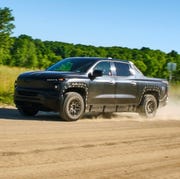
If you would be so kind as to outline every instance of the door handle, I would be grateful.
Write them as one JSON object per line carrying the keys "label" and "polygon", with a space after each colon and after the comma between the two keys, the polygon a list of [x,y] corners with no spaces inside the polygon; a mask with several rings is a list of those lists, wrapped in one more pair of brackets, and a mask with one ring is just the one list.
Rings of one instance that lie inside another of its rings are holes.
{"label": "door handle", "polygon": [[116,84],[115,83],[115,81],[109,81],[108,83],[112,85]]}
{"label": "door handle", "polygon": [[135,81],[131,81],[131,84],[134,86],[136,86],[137,83]]}

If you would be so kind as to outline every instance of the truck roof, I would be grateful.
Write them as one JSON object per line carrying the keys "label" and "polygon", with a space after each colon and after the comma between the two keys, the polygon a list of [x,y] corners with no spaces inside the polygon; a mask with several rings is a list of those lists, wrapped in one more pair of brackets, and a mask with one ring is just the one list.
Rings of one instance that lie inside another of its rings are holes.
{"label": "truck roof", "polygon": [[68,57],[71,59],[83,59],[81,60],[85,59],[83,60],[87,59],[91,59],[95,61],[105,60],[116,61],[120,61],[128,63],[131,62],[127,60],[117,59],[109,57]]}

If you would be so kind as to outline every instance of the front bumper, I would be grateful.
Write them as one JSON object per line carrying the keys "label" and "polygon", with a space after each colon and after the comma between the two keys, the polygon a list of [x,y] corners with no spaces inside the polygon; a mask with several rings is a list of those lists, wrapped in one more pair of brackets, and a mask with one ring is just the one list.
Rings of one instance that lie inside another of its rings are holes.
{"label": "front bumper", "polygon": [[14,102],[18,108],[18,106],[21,106],[32,105],[37,107],[39,110],[46,111],[59,111],[60,101],[59,92],[57,91],[32,89],[20,88],[16,87],[14,95]]}

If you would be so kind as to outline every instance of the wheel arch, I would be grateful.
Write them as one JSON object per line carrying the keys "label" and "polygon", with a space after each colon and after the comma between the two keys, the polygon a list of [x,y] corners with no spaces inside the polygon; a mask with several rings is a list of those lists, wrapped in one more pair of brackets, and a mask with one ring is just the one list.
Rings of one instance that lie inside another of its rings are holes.
{"label": "wheel arch", "polygon": [[148,94],[150,94],[154,96],[156,98],[157,102],[157,108],[159,105],[160,93],[160,89],[157,87],[145,87],[142,94],[139,105],[141,105],[143,100],[143,97]]}
{"label": "wheel arch", "polygon": [[86,109],[87,105],[87,101],[88,93],[88,88],[86,83],[78,82],[73,82],[68,84],[64,87],[63,91],[63,95],[64,97],[66,93],[71,92],[75,92],[79,94],[83,97],[85,106]]}
{"label": "wheel arch", "polygon": [[75,92],[81,95],[85,101],[87,95],[86,90],[83,88],[75,87],[71,87],[67,89],[66,89],[63,94],[64,95],[69,92]]}

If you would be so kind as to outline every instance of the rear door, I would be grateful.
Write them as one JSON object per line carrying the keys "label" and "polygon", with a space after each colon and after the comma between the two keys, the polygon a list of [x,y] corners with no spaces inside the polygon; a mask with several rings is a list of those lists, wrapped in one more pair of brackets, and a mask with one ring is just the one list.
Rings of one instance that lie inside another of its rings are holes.
{"label": "rear door", "polygon": [[136,104],[138,99],[137,100],[137,95],[138,85],[135,77],[131,72],[131,68],[129,64],[130,63],[122,62],[114,62],[115,67],[116,71],[115,82],[116,83],[115,88],[115,101],[116,105],[132,104]]}

